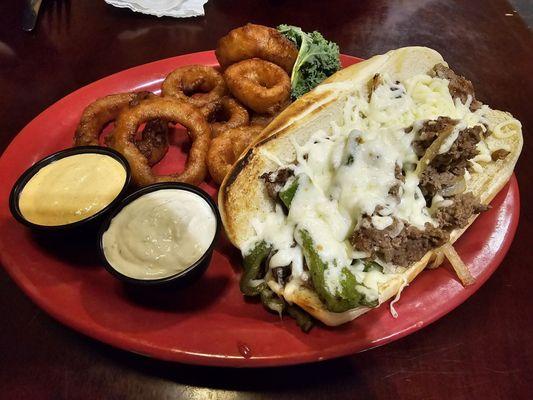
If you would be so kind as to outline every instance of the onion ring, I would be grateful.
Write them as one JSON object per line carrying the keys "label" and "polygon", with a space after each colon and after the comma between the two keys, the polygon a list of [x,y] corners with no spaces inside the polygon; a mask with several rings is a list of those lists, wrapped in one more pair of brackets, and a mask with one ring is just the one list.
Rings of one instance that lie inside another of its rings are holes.
{"label": "onion ring", "polygon": [[[129,107],[135,107],[142,101],[156,96],[149,92],[144,91],[138,92],[114,94],[98,99],[85,108],[82,115],[74,136],[74,146],[99,145],[99,137],[106,125],[116,120],[121,112]],[[162,159],[168,150],[169,145],[167,136],[168,132],[168,125],[164,121],[158,120],[152,120],[147,122],[145,127],[141,135],[141,139],[136,141],[136,145],[149,161],[150,165],[154,165]],[[109,141],[111,134],[105,142]]]}
{"label": "onion ring", "polygon": [[[142,102],[139,106],[123,111],[116,122],[114,134],[111,143],[111,147],[123,154],[130,164],[134,183],[139,186],[143,186],[157,182],[184,182],[198,185],[205,177],[207,172],[206,157],[210,141],[210,129],[205,119],[198,109],[185,101],[169,98],[154,98]],[[192,141],[192,145],[188,155],[185,170],[181,173],[159,176],[154,175],[147,160],[131,140],[135,136],[138,126],[145,122],[156,118],[183,125]]]}
{"label": "onion ring", "polygon": [[257,58],[269,61],[281,67],[290,75],[298,54],[298,50],[293,43],[274,28],[249,23],[245,26],[234,29],[219,40],[215,53],[220,64],[224,69],[228,67],[232,64],[246,59]]}
{"label": "onion ring", "polygon": [[243,126],[227,130],[219,136],[212,140],[207,157],[207,163],[210,175],[216,183],[221,184],[224,178],[229,172],[232,166],[240,155],[252,142],[255,137],[263,130],[261,126]]}
{"label": "onion ring", "polygon": [[217,101],[227,93],[227,87],[221,74],[215,68],[202,65],[191,65],[178,68],[170,73],[162,83],[162,96],[172,96],[190,103],[198,107],[202,107],[210,103]]}
{"label": "onion ring", "polygon": [[249,124],[249,115],[247,110],[239,103],[234,99],[230,97],[223,97],[221,100],[204,106],[201,110],[208,123],[210,123],[212,137],[216,137],[225,131],[229,129]]}
{"label": "onion ring", "polygon": [[290,99],[291,85],[289,77],[285,71],[277,65],[267,61],[256,59],[248,59],[232,65],[225,70],[224,77],[231,93],[235,97],[242,103],[249,108],[258,113],[271,115],[277,113],[286,103]]}

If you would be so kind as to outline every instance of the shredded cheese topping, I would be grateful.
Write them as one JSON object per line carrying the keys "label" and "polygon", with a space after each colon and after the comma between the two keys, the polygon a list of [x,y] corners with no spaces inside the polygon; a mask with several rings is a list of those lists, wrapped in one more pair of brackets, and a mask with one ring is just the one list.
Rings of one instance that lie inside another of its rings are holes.
{"label": "shredded cheese topping", "polygon": [[[280,205],[276,205],[274,211],[251,223],[256,234],[240,247],[245,256],[258,241],[263,240],[271,244],[275,252],[268,263],[270,268],[292,265],[292,281],[298,282],[305,274],[299,231],[306,230],[312,238],[321,260],[326,263],[325,281],[330,292],[340,291],[341,270],[347,266],[357,279],[358,287],[370,299],[379,299],[379,285],[394,276],[399,276],[404,270],[383,264],[383,272],[375,270],[365,272],[362,260],[369,254],[354,251],[348,240],[351,233],[358,227],[364,215],[371,215],[379,208],[379,215],[374,215],[371,222],[376,229],[384,229],[391,225],[395,217],[423,230],[426,223],[437,225],[430,215],[436,207],[450,205],[443,199],[436,198],[429,210],[419,187],[419,180],[414,171],[418,160],[412,145],[415,135],[425,121],[445,116],[459,121],[450,136],[441,146],[439,153],[447,153],[462,130],[478,125],[485,131],[485,115],[490,109],[484,105],[473,113],[470,109],[471,98],[464,104],[453,100],[448,89],[448,80],[421,74],[402,82],[394,81],[386,74],[381,76],[382,82],[369,96],[365,87],[349,86],[350,92],[343,100],[345,105],[340,116],[327,127],[314,132],[302,143],[295,137],[289,138],[296,155],[296,162],[286,163],[262,148],[261,153],[276,165],[292,169],[299,184],[287,216]],[[490,150],[483,139],[478,146],[480,154],[471,161],[474,170],[482,169],[482,163],[490,161]],[[493,134],[505,137],[510,121],[497,126]],[[404,170],[405,182],[398,179],[395,172],[399,168]],[[401,290],[407,285],[406,280],[391,305],[391,313],[395,314],[393,305],[399,298]],[[394,185],[400,186],[398,197],[389,193]]]}

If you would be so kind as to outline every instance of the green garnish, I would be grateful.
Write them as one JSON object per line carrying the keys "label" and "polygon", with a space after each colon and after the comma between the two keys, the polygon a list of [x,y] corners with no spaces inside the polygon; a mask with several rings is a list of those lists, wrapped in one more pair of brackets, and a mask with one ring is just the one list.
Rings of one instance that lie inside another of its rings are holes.
{"label": "green garnish", "polygon": [[327,40],[317,31],[306,33],[299,27],[288,25],[280,25],[277,29],[298,47],[299,53],[291,74],[292,96],[295,99],[310,91],[328,77],[340,69],[340,61],[339,46],[335,43]]}

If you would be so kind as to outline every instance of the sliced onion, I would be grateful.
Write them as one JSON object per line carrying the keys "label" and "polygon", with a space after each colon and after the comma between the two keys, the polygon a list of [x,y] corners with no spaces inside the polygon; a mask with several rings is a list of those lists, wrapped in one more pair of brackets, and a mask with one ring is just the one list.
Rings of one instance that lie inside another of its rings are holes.
{"label": "sliced onion", "polygon": [[435,250],[435,258],[427,268],[430,269],[434,269],[440,266],[444,260],[445,256],[442,250]]}
{"label": "sliced onion", "polygon": [[466,189],[466,183],[464,179],[460,178],[451,186],[445,188],[441,190],[440,194],[444,197],[450,197],[459,194],[463,193]]}
{"label": "sliced onion", "polygon": [[444,254],[451,264],[462,283],[465,287],[474,283],[475,280],[466,266],[451,244],[447,243],[441,247]]}
{"label": "sliced onion", "polygon": [[397,219],[396,222],[396,224],[391,232],[389,232],[389,236],[392,238],[394,238],[398,236],[400,234],[404,227],[404,224],[402,220],[401,219]]}
{"label": "sliced onion", "polygon": [[450,125],[445,130],[441,132],[438,136],[428,148],[423,156],[419,161],[415,171],[415,172],[419,178],[431,162],[438,154],[441,146],[446,139],[451,135],[454,129],[454,125]]}

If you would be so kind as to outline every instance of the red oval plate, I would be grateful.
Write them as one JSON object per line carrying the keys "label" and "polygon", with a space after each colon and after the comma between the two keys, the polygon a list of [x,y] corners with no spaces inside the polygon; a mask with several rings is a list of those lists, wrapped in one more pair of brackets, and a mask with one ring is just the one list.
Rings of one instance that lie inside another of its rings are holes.
{"label": "red oval plate", "polygon": [[[8,208],[8,198],[11,187],[19,175],[37,160],[55,151],[71,145],[73,133],[83,108],[96,98],[112,93],[136,90],[158,90],[163,77],[176,67],[191,64],[217,65],[214,52],[210,51],[171,58],[136,67],[107,77],[70,94],[50,107],[26,126],[7,148],[0,161],[0,259],[6,270],[27,295],[54,318],[87,335],[122,349],[162,359],[195,364],[248,367],[283,365],[317,361],[349,354],[385,344],[415,331],[445,315],[474,293],[498,267],[509,247],[517,227],[519,212],[519,194],[515,176],[492,202],[492,209],[482,214],[457,243],[456,248],[476,278],[476,284],[464,289],[448,266],[423,272],[403,294],[396,308],[400,316],[394,320],[387,304],[337,329],[317,326],[308,334],[303,334],[290,318],[282,319],[266,312],[260,304],[243,300],[238,287],[240,260],[238,252],[223,238],[218,245],[207,273],[197,283],[179,292],[162,294],[157,298],[140,298],[124,291],[123,287],[101,267],[92,244],[39,239],[12,218]],[[159,172],[183,167],[185,156],[180,149],[183,139],[176,135],[172,149],[158,167]],[[342,56],[343,66],[359,62],[358,58]],[[202,184],[213,196],[216,191],[214,186]]]}

